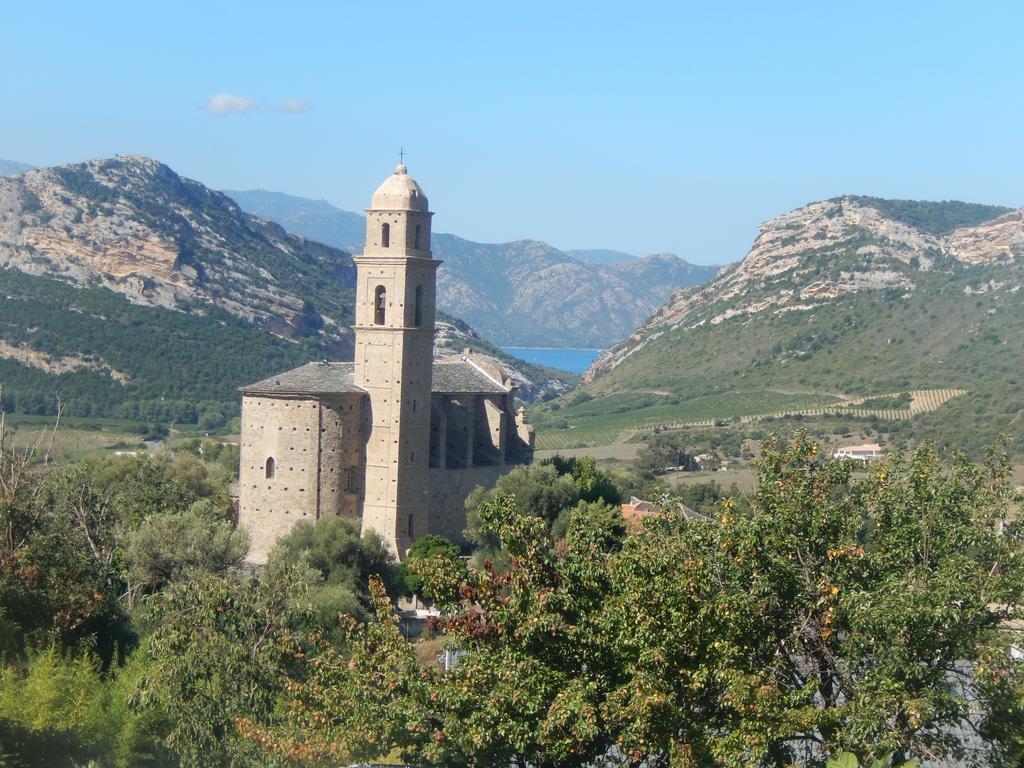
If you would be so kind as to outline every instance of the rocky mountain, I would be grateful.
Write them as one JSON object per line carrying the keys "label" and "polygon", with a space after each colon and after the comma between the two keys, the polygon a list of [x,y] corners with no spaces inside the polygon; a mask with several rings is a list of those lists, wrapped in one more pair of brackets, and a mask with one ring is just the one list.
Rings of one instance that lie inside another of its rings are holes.
{"label": "rocky mountain", "polygon": [[287,233],[283,227],[244,213],[229,197],[176,174],[165,165],[149,158],[129,156],[37,170],[0,179],[0,265],[31,274],[51,276],[83,286],[104,286],[137,304],[198,311],[210,304],[286,338],[322,337],[325,349],[339,356],[350,350],[354,268],[348,253]]}
{"label": "rocky mountain", "polygon": [[[495,343],[512,346],[603,347],[626,336],[678,287],[705,282],[715,276],[719,267],[692,265],[672,254],[659,254],[639,259],[623,253],[600,250],[564,252],[538,241],[527,240],[498,244],[482,244],[447,234],[434,234],[432,246],[436,257],[444,260],[438,274],[438,302],[447,313],[463,318]],[[292,232],[341,247],[360,248],[364,237],[361,216],[335,208],[328,203],[261,191],[229,192],[244,210],[277,222]]]}
{"label": "rocky mountain", "polygon": [[26,171],[31,170],[33,166],[15,161],[7,160],[0,158],[0,177],[16,174]]}
{"label": "rocky mountain", "polygon": [[639,258],[634,255],[619,251],[604,249],[578,249],[566,251],[566,253],[576,259],[585,263],[608,265],[631,261]]}
{"label": "rocky mountain", "polygon": [[[197,401],[207,410],[228,414],[238,408],[234,388],[246,381],[315,358],[350,359],[354,269],[349,253],[286,232],[281,226],[243,212],[231,198],[177,174],[150,158],[128,156],[26,172],[0,179],[0,337],[0,379],[7,408],[33,412],[53,410],[56,393],[73,405],[71,413],[195,422]],[[528,394],[549,397],[565,389],[573,377],[552,378],[549,372],[503,357]],[[461,321],[445,317],[441,347],[498,352]]]}
{"label": "rocky mountain", "polygon": [[706,285],[680,289],[627,339],[607,350],[584,376],[585,390],[591,396],[640,391],[664,392],[685,398],[726,391],[757,391],[770,387],[777,391],[868,394],[927,387],[958,387],[972,391],[957,407],[971,409],[992,435],[999,423],[1024,432],[1024,242],[1024,210],[953,202],[896,201],[852,196],[813,203],[765,222],[747,256]]}
{"label": "rocky mountain", "polygon": [[434,255],[444,261],[438,276],[439,296],[446,310],[467,320],[483,334],[498,343],[521,346],[564,346],[599,348],[624,337],[670,294],[673,287],[703,282],[717,271],[715,267],[696,267],[672,255],[659,255],[614,265],[603,266],[584,263],[544,243],[530,240],[499,244],[480,244],[450,235],[434,235]]}

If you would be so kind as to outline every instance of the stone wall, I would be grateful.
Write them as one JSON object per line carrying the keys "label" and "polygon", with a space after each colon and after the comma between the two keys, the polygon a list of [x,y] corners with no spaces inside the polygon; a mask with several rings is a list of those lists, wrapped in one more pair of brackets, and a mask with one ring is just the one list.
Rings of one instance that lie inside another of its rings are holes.
{"label": "stone wall", "polygon": [[457,469],[431,468],[428,477],[430,492],[430,532],[440,534],[453,541],[460,544],[465,542],[463,533],[466,526],[466,516],[465,499],[477,486],[491,487],[499,477],[514,468],[512,465],[494,465],[470,467]]}
{"label": "stone wall", "polygon": [[361,426],[364,400],[361,396],[344,396],[320,401],[319,497],[316,516],[344,516],[354,518],[359,518],[359,499],[363,484],[363,446]]}
{"label": "stone wall", "polygon": [[249,561],[263,564],[275,540],[287,533],[298,519],[315,519],[317,514],[320,419],[321,404],[314,399],[247,396],[243,397],[240,457],[239,495],[239,525],[248,530],[250,537]]}

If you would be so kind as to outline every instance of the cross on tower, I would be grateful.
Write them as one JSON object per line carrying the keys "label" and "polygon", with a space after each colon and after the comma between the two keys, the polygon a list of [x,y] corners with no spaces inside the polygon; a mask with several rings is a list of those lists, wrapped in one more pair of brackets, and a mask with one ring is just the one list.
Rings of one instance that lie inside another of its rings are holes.
{"label": "cross on tower", "polygon": [[400,164],[404,164],[404,157],[406,153],[404,151],[404,147],[400,147],[400,152],[398,153],[400,157]]}

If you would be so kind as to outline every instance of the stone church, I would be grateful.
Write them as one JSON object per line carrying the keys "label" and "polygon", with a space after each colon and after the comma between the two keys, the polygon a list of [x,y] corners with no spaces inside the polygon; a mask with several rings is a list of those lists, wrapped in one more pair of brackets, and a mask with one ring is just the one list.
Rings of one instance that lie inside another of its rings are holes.
{"label": "stone church", "polygon": [[365,252],[356,258],[355,362],[314,362],[242,388],[239,524],[251,534],[250,561],[264,563],[273,544],[299,520],[331,516],[359,517],[363,531],[376,530],[399,558],[421,536],[433,532],[461,542],[466,519],[464,499],[476,486],[489,486],[513,465],[531,462],[534,435],[522,409],[514,411],[515,388],[494,359],[469,353],[434,359],[435,281],[438,264],[430,251],[432,214],[420,185],[399,165],[374,193],[368,213]]}

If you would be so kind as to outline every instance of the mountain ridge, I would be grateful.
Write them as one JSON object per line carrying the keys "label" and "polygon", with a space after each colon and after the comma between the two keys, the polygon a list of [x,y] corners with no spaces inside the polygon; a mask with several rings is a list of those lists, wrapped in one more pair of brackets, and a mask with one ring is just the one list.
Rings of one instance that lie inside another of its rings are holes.
{"label": "mountain ridge", "polygon": [[[861,196],[849,196],[812,203],[761,223],[756,241],[742,261],[720,273],[711,283],[695,288],[681,288],[627,339],[606,351],[583,377],[588,383],[613,369],[658,331],[687,323],[716,325],[736,315],[755,315],[767,310],[804,311],[820,305],[816,303],[863,290],[913,288],[909,275],[919,270],[928,271],[945,257],[966,267],[1021,259],[1024,254],[1023,210],[950,201],[929,204],[937,210],[956,206],[966,212],[965,226],[948,226],[948,235],[935,235],[877,210],[881,203],[926,205],[921,201],[889,201]],[[808,266],[802,261],[817,258],[828,262]],[[716,306],[721,311],[704,316]]]}
{"label": "mountain ridge", "polygon": [[[647,421],[646,413],[667,413],[706,397],[740,400],[756,393],[806,393],[845,399],[929,389],[963,389],[967,393],[934,411],[914,417],[912,428],[917,436],[933,436],[949,446],[977,450],[1004,431],[1024,442],[1024,210],[955,202],[886,201],[852,196],[814,202],[766,221],[746,257],[706,285],[678,290],[632,336],[603,353],[584,376],[578,398],[590,412],[629,411],[634,424]],[[575,407],[563,404],[558,416],[572,427]],[[971,414],[969,423],[955,414]]]}
{"label": "mountain ridge", "polygon": [[[712,278],[720,267],[693,265],[673,254],[657,254],[639,258],[621,252],[592,250],[567,253],[539,240],[525,239],[503,243],[479,243],[451,234],[437,233],[432,244],[435,256],[443,261],[438,274],[438,301],[443,310],[466,320],[484,336],[506,346],[603,347],[628,335],[675,287],[703,282]],[[365,235],[362,216],[316,201],[282,193],[249,190],[230,192],[244,209],[273,220],[295,234],[318,237],[329,244],[360,249]]]}

